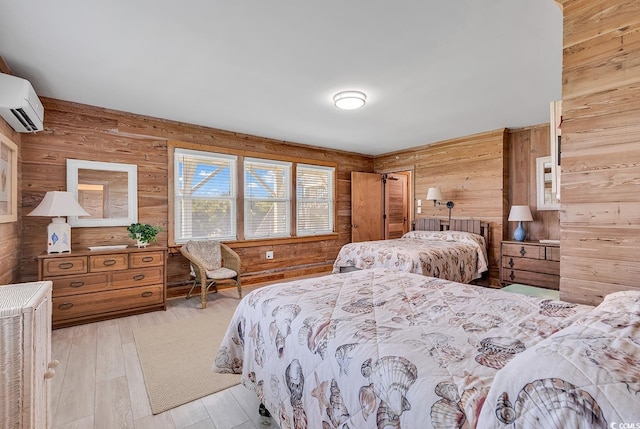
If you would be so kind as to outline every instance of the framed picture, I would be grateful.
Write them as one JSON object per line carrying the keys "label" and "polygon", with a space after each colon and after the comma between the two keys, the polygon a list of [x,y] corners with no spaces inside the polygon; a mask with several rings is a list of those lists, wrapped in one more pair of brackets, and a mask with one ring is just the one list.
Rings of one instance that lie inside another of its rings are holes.
{"label": "framed picture", "polygon": [[17,222],[17,157],[18,159],[17,145],[2,133],[0,133],[0,223]]}

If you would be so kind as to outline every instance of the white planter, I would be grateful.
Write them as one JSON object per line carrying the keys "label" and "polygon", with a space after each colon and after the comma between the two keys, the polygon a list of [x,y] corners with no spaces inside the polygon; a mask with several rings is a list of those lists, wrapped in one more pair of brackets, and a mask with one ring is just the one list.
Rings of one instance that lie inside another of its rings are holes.
{"label": "white planter", "polygon": [[141,235],[140,233],[136,233],[137,246],[138,248],[145,247],[149,245],[149,243],[140,239]]}

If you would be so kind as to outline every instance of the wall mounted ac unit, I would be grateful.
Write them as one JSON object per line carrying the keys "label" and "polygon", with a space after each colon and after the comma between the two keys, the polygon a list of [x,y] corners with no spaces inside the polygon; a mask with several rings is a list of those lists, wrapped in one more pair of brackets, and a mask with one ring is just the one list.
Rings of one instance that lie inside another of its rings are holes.
{"label": "wall mounted ac unit", "polygon": [[13,129],[18,132],[34,132],[43,130],[44,109],[30,82],[24,79],[14,76],[0,73],[0,114]]}

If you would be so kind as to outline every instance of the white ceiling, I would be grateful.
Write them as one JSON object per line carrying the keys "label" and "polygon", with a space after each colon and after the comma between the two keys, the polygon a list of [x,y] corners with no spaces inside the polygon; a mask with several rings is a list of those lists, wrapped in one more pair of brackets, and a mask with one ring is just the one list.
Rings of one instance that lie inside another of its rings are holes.
{"label": "white ceiling", "polygon": [[[82,0],[37,1],[0,0],[0,53],[15,75],[29,79],[38,95],[271,138],[374,155],[504,127],[519,127],[549,122],[549,102],[561,97],[562,13],[553,0],[337,0],[311,1],[262,0],[227,1],[217,0],[113,0],[97,2]],[[332,95],[347,88],[363,91],[369,96],[365,108],[343,112],[332,105]]]}

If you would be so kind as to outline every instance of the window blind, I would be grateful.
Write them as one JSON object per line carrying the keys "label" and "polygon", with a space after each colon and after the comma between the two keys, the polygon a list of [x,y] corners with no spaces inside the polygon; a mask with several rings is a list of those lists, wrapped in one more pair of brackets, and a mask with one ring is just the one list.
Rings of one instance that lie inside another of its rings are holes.
{"label": "window blind", "polygon": [[297,164],[296,171],[297,231],[297,235],[310,235],[331,233],[334,229],[334,182],[335,168],[331,167],[315,166],[303,164]]}
{"label": "window blind", "polygon": [[183,149],[175,149],[174,156],[174,229],[176,243],[182,243],[195,239],[201,239],[236,240],[236,212],[237,174],[236,169],[237,157],[233,155],[219,154]]}
{"label": "window blind", "polygon": [[244,232],[245,238],[288,237],[291,233],[291,199],[290,195],[291,183],[291,163],[253,158],[245,158],[244,163]]}

